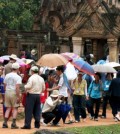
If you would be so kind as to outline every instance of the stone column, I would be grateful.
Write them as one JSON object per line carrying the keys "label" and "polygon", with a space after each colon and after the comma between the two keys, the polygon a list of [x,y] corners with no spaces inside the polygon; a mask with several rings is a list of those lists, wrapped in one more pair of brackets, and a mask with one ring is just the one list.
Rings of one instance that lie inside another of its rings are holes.
{"label": "stone column", "polygon": [[72,37],[73,47],[73,53],[78,54],[80,56],[82,56],[84,51],[84,48],[82,38],[78,37]]}
{"label": "stone column", "polygon": [[118,48],[119,50],[118,43],[118,39],[108,39],[107,41],[109,49],[109,61],[112,62],[118,62]]}

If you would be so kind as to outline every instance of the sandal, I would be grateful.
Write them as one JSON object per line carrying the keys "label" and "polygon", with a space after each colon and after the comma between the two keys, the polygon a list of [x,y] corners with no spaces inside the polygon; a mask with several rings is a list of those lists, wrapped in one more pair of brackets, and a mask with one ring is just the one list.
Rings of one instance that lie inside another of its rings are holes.
{"label": "sandal", "polygon": [[75,122],[73,120],[70,120],[64,124],[71,124]]}

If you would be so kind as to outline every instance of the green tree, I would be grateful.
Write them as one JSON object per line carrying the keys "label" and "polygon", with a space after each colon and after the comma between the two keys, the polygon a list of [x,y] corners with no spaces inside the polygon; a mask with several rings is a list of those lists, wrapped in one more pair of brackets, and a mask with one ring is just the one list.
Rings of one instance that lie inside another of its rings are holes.
{"label": "green tree", "polygon": [[41,0],[0,0],[0,28],[4,28],[14,30],[23,30],[28,31],[32,30],[33,23],[34,21],[34,16],[37,12],[40,7],[40,4]]}

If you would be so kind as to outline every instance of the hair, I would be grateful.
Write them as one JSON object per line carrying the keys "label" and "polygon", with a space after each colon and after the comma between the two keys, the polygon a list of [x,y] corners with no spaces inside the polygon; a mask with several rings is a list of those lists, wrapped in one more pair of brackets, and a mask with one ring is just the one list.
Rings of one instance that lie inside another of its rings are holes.
{"label": "hair", "polygon": [[11,60],[16,61],[16,60],[12,58],[8,58]]}
{"label": "hair", "polygon": [[117,78],[120,78],[120,71],[118,71],[117,74]]}
{"label": "hair", "polygon": [[[39,67],[38,69],[32,70],[31,71],[35,72],[33,73],[38,73],[39,71]],[[38,67],[37,65],[36,67]]]}
{"label": "hair", "polygon": [[32,70],[34,73],[38,73],[40,71],[37,70],[33,71],[32,69],[31,72]]}
{"label": "hair", "polygon": [[59,66],[55,69],[62,72],[63,73],[65,69],[65,66],[61,65],[63,66]]}
{"label": "hair", "polygon": [[86,60],[90,61],[89,60],[91,59],[90,55],[86,55]]}
{"label": "hair", "polygon": [[48,75],[44,74],[39,75],[45,80],[43,81],[47,81],[47,76]]}
{"label": "hair", "polygon": [[103,56],[102,59],[102,60],[106,60],[107,58],[107,56]]}
{"label": "hair", "polygon": [[94,74],[100,77],[98,78],[101,79],[101,74],[97,72],[97,73]]}
{"label": "hair", "polygon": [[112,78],[114,77],[113,73],[108,73],[106,74],[106,78],[107,78],[109,74],[110,74]]}
{"label": "hair", "polygon": [[49,75],[55,75],[55,70],[47,70],[49,71],[48,74]]}

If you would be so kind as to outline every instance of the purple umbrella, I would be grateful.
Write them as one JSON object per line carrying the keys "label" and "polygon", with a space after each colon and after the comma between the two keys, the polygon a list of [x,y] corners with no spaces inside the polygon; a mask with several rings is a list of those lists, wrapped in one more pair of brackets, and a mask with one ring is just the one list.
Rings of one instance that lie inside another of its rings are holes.
{"label": "purple umbrella", "polygon": [[71,63],[75,66],[75,68],[79,69],[78,70],[90,75],[94,75],[94,71],[91,65],[86,62],[86,61],[79,59],[75,60]]}

